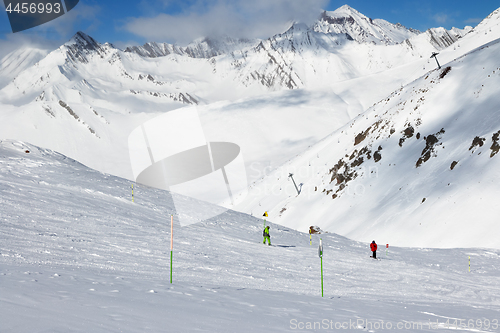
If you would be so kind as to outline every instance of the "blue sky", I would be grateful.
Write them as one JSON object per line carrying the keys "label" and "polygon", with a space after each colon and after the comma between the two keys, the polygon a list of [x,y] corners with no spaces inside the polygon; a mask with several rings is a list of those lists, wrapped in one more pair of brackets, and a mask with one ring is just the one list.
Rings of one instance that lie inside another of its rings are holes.
{"label": "blue sky", "polygon": [[169,0],[108,0],[104,1],[88,0],[80,0],[79,4],[67,14],[53,21],[20,33],[12,34],[4,5],[0,1],[0,57],[21,45],[30,44],[40,47],[54,48],[66,41],[80,29],[101,42],[110,42],[122,48],[128,45],[140,45],[147,41],[167,42],[185,44],[194,39],[208,35],[230,35],[235,37],[266,38],[276,33],[283,32],[292,20],[310,22],[316,18],[322,9],[334,10],[346,3],[372,19],[381,18],[393,23],[400,23],[406,26],[423,31],[429,28],[442,26],[448,29],[454,26],[460,28],[469,25],[474,26],[500,6],[500,2],[496,0],[467,1],[463,0],[421,0],[417,1],[393,0],[370,1],[366,0],[219,0],[189,0],[185,1]]}

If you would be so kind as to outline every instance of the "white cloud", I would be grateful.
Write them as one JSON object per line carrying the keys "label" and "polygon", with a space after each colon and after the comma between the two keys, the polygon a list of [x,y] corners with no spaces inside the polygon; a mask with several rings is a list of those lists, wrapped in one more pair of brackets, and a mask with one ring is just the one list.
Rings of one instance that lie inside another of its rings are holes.
{"label": "white cloud", "polygon": [[446,24],[448,22],[449,18],[450,17],[446,14],[437,14],[433,16],[433,19],[439,24]]}
{"label": "white cloud", "polygon": [[464,23],[469,24],[473,24],[475,25],[479,23],[484,19],[482,18],[470,18],[466,20],[465,19]]}
{"label": "white cloud", "polygon": [[162,13],[152,17],[131,18],[124,25],[124,29],[149,41],[162,41],[186,43],[200,37],[227,35],[233,37],[256,38],[263,38],[280,32],[293,21],[311,22],[319,16],[321,9],[326,6],[329,0],[255,0],[251,1],[235,0],[207,0],[193,2],[188,9],[184,9],[180,14],[174,15]]}
{"label": "white cloud", "polygon": [[75,27],[81,25],[83,21],[87,27],[85,30],[89,33],[97,28],[100,24],[99,20],[96,18],[101,10],[100,6],[90,6],[80,1],[77,6],[66,14],[54,20],[35,28],[37,31],[44,32],[54,33],[58,34],[60,38],[66,40],[75,33]]}
{"label": "white cloud", "polygon": [[6,35],[6,39],[0,39],[0,60],[4,58],[8,54],[18,49],[26,47],[43,50],[49,51],[54,49],[58,47],[60,43],[56,41],[51,41],[44,38],[46,37],[35,34],[23,34],[19,33],[17,34],[10,34]]}
{"label": "white cloud", "polygon": [[97,6],[88,6],[80,2],[75,8],[66,14],[54,20],[25,31],[16,33],[5,33],[5,39],[0,39],[0,59],[12,52],[23,47],[27,47],[50,51],[55,49],[68,40],[75,32],[75,27],[83,21],[87,21],[87,27],[86,31],[90,32],[99,26],[99,21],[95,19],[96,15],[101,9]]}

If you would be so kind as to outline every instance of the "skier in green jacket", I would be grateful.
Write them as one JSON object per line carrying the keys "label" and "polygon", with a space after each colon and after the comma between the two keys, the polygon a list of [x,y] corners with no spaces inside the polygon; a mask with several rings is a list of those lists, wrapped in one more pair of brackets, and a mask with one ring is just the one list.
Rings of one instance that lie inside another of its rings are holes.
{"label": "skier in green jacket", "polygon": [[266,226],[263,232],[263,238],[264,236],[263,244],[266,244],[266,238],[268,242],[269,247],[270,245],[271,247],[271,242],[270,238],[269,229],[271,227],[267,226]]}

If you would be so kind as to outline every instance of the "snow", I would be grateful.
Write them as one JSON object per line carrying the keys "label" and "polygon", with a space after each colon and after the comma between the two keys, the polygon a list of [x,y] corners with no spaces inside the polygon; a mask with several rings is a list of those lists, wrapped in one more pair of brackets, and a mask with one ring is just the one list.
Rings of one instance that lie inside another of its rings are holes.
{"label": "snow", "polygon": [[[454,51],[448,48],[439,55],[442,70],[436,69],[396,91],[320,142],[252,185],[249,194],[236,209],[249,213],[263,209],[268,211],[271,221],[306,232],[312,221],[322,229],[367,242],[374,238],[386,237],[389,243],[401,246],[430,247],[500,247],[496,234],[500,231],[497,221],[499,211],[495,201],[499,195],[497,170],[499,161],[495,152],[495,135],[500,129],[498,113],[500,74],[496,56],[500,50],[500,39],[488,42],[484,34],[482,41],[473,33],[459,40],[462,48],[474,50],[447,63]],[[439,141],[425,158],[426,136],[435,135]],[[302,193],[298,196],[288,176],[295,172],[295,181],[303,184]],[[371,158],[377,150],[383,158],[376,162]],[[473,145],[475,137],[482,138],[481,144]],[[414,132],[409,135],[404,134],[411,126]],[[478,48],[473,47],[482,42],[487,42]]]}
{"label": "snow", "polygon": [[[279,191],[289,185],[287,170],[280,177],[268,176],[274,171],[281,173],[289,167],[298,171],[311,166],[317,171],[298,180],[307,191],[320,185],[320,192],[337,190],[322,168],[331,167],[347,153],[352,154],[354,138],[381,117],[396,127],[400,135],[408,121],[415,123],[423,120],[407,114],[414,108],[426,115],[421,135],[434,134],[446,126],[444,138],[454,144],[465,140],[457,151],[466,151],[476,135],[487,138],[491,147],[495,130],[496,81],[494,52],[482,50],[483,57],[469,53],[499,38],[498,9],[472,30],[434,28],[422,34],[395,24],[394,29],[408,34],[389,43],[382,42],[390,35],[391,24],[369,19],[349,6],[343,6],[338,11],[325,13],[317,23],[328,23],[326,15],[331,19],[345,18],[343,28],[354,27],[363,36],[372,28],[382,29],[376,43],[351,40],[342,33],[325,32],[302,24],[294,24],[285,32],[261,41],[197,40],[186,49],[168,52],[170,46],[156,44],[154,57],[120,50],[108,43],[100,44],[82,32],[34,64],[22,62],[23,56],[14,54],[2,62],[2,77],[10,77],[13,64],[21,64],[15,78],[0,90],[0,137],[28,142],[58,151],[94,169],[133,180],[128,139],[133,130],[166,114],[196,109],[207,140],[233,142],[241,148],[249,184],[266,177],[248,198],[239,197],[241,211],[249,213],[260,209],[263,199],[276,222],[305,231],[309,227],[306,216],[322,222],[320,226],[358,240],[369,241],[371,230],[358,227],[373,219],[373,214],[385,217],[371,224],[381,230],[392,229],[395,242],[405,246],[409,237],[413,246],[477,246],[483,239],[484,229],[464,233],[459,237],[441,237],[450,227],[439,224],[442,228],[435,238],[427,237],[424,228],[418,231],[417,222],[429,204],[438,210],[445,207],[435,203],[429,193],[463,194],[464,188],[451,186],[447,191],[418,184],[404,192],[406,202],[393,193],[391,187],[402,188],[407,178],[422,179],[414,170],[407,175],[406,170],[415,163],[424,147],[406,140],[404,154],[395,153],[400,147],[394,142],[392,151],[382,142],[375,144],[375,138],[369,138],[374,151],[380,143],[384,148],[383,156],[398,155],[386,175],[400,175],[397,181],[390,177],[370,180],[363,188],[378,187],[369,194],[397,203],[382,214],[386,204],[375,200],[358,210],[354,217],[350,213],[353,202],[334,209],[329,200],[291,200],[290,194],[266,197],[266,187]],[[482,167],[486,162],[472,163],[466,168],[465,157],[447,151],[440,164],[425,163],[431,174],[441,174],[455,161],[459,162],[455,173],[478,182],[495,181],[495,175],[474,175],[473,168]],[[454,64],[451,72],[425,97],[418,89],[430,89],[426,76],[436,80],[435,61],[429,57],[432,52],[439,52],[438,58],[441,65]],[[478,109],[491,121],[462,137],[466,131],[460,128],[474,121],[471,111]],[[421,211],[409,221],[415,229],[398,231],[397,211]],[[497,231],[490,213],[490,204],[485,199],[483,228]],[[475,218],[476,212],[469,210],[456,212],[461,222]],[[445,118],[462,117],[464,124],[451,129]],[[381,108],[384,102],[395,90],[398,95],[385,110]],[[492,238],[485,245],[497,248],[498,242]],[[400,115],[394,103],[406,103]],[[496,188],[487,188],[490,197],[496,196]],[[453,217],[439,215],[444,222]],[[467,192],[472,187],[461,181]],[[354,199],[357,208],[363,199]],[[188,51],[199,48],[199,55]],[[455,85],[457,79],[468,84]],[[430,174],[427,180],[435,180],[436,176]],[[464,195],[458,202],[468,201]],[[395,162],[399,171],[393,172]],[[466,234],[475,235],[464,240]]]}
{"label": "snow", "polygon": [[[435,65],[427,60],[430,53],[439,50],[425,38],[413,43],[413,48],[398,42],[417,33],[404,27],[377,20],[372,23],[362,14],[349,7],[356,20],[356,27],[366,23],[366,29],[377,26],[377,44],[348,40],[345,35],[318,31],[303,24],[294,24],[285,32],[260,41],[236,40],[225,38],[219,40],[201,39],[182,49],[174,45],[149,43],[136,49],[122,51],[108,43],[101,44],[79,31],[75,37],[34,64],[25,63],[13,72],[9,64],[20,63],[22,57],[16,53],[2,63],[0,75],[5,85],[0,91],[0,138],[30,142],[65,154],[95,169],[133,180],[127,143],[130,132],[145,122],[172,110],[196,106],[210,133],[225,129],[232,134],[225,139],[245,147],[243,153],[247,169],[256,169],[261,175],[269,166],[274,169],[331,133],[401,86],[419,77]],[[73,114],[59,102],[68,105]],[[208,129],[208,124],[218,125]],[[453,56],[460,54],[461,47]]]}
{"label": "snow", "polygon": [[355,40],[362,43],[368,43],[390,45],[397,44],[420,33],[419,31],[408,29],[399,24],[393,24],[381,19],[372,20],[348,5],[345,5],[333,11],[328,11],[324,12],[320,20],[314,26],[314,30],[319,32],[340,34],[345,33]]}
{"label": "snow", "polygon": [[[372,20],[348,6],[327,13],[314,25],[294,24],[285,32],[261,41],[200,39],[185,47],[154,43],[123,51],[81,33],[51,53],[34,49],[21,49],[0,60],[0,332],[269,332],[355,330],[378,332],[399,330],[492,332],[498,330],[500,258],[498,214],[499,123],[498,104],[500,33],[498,9],[474,28],[431,29],[423,33],[381,20]],[[251,188],[236,198],[238,212],[177,194],[174,202],[171,193],[134,184],[134,203],[130,195],[133,176],[128,145],[129,133],[157,117],[194,112],[198,115],[207,142],[230,142],[240,146]],[[262,245],[263,211],[268,211],[273,247]],[[174,217],[173,284],[170,280],[170,216]],[[319,238],[323,241],[324,298],[321,297]],[[374,239],[379,243],[378,260],[371,260],[368,244]],[[312,224],[327,232],[312,236],[312,246],[307,231]],[[302,192],[298,195],[288,175],[291,171]],[[441,70],[430,56],[437,51]],[[339,18],[343,25],[329,24]]]}
{"label": "snow", "polygon": [[47,51],[33,47],[24,46],[13,52],[7,55],[0,60],[0,71],[2,74],[0,77],[0,89],[6,85],[24,70],[32,66],[45,57],[49,53]]}
{"label": "snow", "polygon": [[[0,227],[0,327],[2,332],[201,332],[275,332],[335,330],[343,325],[353,330],[383,332],[406,327],[410,330],[428,332],[459,328],[463,331],[495,332],[498,328],[500,293],[498,286],[500,250],[473,248],[440,249],[389,247],[387,255],[384,248],[385,239],[379,239],[378,261],[369,258],[368,243],[357,242],[335,234],[312,235],[313,245],[309,245],[309,235],[268,222],[273,247],[261,244],[263,220],[230,210],[203,223],[181,228],[168,192],[137,186],[135,193],[135,203],[131,202],[129,181],[92,170],[58,153],[20,142],[3,140],[0,144],[0,203],[2,207]],[[174,214],[173,282],[170,285],[170,215]],[[324,298],[321,297],[320,262],[316,252],[320,236],[323,243]],[[194,199],[185,198],[194,213],[201,208]],[[467,264],[470,256],[471,273]]]}

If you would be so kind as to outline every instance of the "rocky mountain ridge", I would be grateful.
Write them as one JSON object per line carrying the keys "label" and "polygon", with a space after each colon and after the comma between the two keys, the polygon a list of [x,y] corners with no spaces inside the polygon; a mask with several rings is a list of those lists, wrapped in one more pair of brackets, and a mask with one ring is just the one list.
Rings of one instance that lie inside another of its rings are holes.
{"label": "rocky mountain ridge", "polygon": [[[337,22],[326,32],[297,22],[283,33],[258,41],[226,39],[201,39],[185,47],[150,42],[144,46],[122,50],[109,43],[101,43],[80,31],[69,41],[39,60],[33,63],[20,64],[12,81],[0,89],[0,102],[3,110],[4,124],[14,122],[20,125],[14,130],[9,125],[2,129],[2,137],[27,141],[59,151],[99,170],[130,178],[128,168],[115,166],[118,159],[120,165],[128,163],[126,137],[131,130],[146,120],[168,111],[188,106],[209,110],[218,103],[241,105],[257,105],[260,100],[266,100],[276,109],[300,113],[301,122],[309,122],[305,109],[316,110],[324,115],[317,121],[323,124],[321,130],[311,128],[298,129],[298,144],[287,154],[285,149],[281,149],[280,158],[270,163],[282,163],[286,156],[292,157],[301,149],[339,127],[349,117],[355,116],[401,85],[421,75],[434,66],[427,58],[432,51],[439,51],[453,41],[453,33],[426,35],[400,26],[369,19],[349,7],[344,7],[334,12],[323,13],[322,27],[329,25],[325,17],[346,17],[345,32],[336,33],[332,27],[340,27]],[[290,132],[285,130],[273,130],[276,135],[271,141],[277,147],[289,141]],[[283,117],[278,111],[266,114],[266,124],[283,123]],[[242,116],[246,121],[264,123],[256,108]],[[75,134],[88,148],[80,149],[75,141],[64,139]],[[253,142],[262,130],[256,127],[246,140]],[[293,105],[283,96],[292,96],[299,103]],[[406,36],[410,36],[410,44],[400,41]],[[370,40],[355,40],[363,36],[372,36]],[[369,93],[356,87],[366,87],[370,89]],[[295,127],[288,118],[287,126]],[[0,68],[7,68],[4,61]],[[297,90],[293,95],[287,92]]]}
{"label": "rocky mountain ridge", "polygon": [[[497,88],[500,83],[500,68],[496,60],[500,47],[500,37],[490,42],[488,34],[472,35],[460,41],[461,45],[471,51],[429,72],[420,78],[397,90],[321,141],[251,186],[248,196],[242,198],[238,209],[253,214],[261,210],[268,211],[269,219],[305,232],[313,220],[322,229],[365,241],[384,239],[384,243],[409,246],[452,247],[477,245],[472,239],[484,239],[483,246],[494,247],[499,245],[495,237],[490,237],[498,227],[495,219],[499,212],[494,202],[499,194],[497,170],[500,162],[498,158],[500,134],[499,109],[500,102]],[[291,183],[289,174],[294,174],[295,182],[302,183],[301,192],[297,193]],[[404,223],[405,232],[399,228]],[[475,48],[478,42],[483,45]]]}

